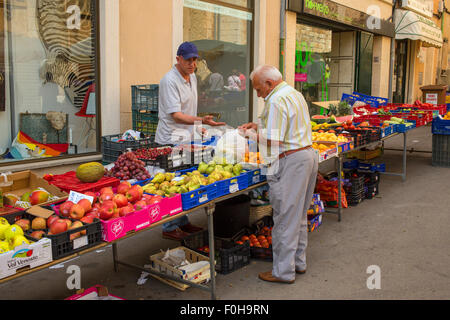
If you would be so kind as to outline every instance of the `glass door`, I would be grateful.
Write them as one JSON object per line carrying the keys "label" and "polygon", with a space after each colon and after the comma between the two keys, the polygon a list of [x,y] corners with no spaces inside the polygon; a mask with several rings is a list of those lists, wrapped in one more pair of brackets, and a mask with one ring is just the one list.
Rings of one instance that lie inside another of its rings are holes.
{"label": "glass door", "polygon": [[393,103],[404,103],[405,101],[406,74],[407,70],[407,39],[403,40],[396,40],[395,47],[395,59],[394,68],[393,91]]}
{"label": "glass door", "polygon": [[367,95],[371,95],[372,87],[372,71],[373,49],[373,34],[368,33],[364,32],[358,32],[358,37],[356,67],[356,80],[355,91]]}

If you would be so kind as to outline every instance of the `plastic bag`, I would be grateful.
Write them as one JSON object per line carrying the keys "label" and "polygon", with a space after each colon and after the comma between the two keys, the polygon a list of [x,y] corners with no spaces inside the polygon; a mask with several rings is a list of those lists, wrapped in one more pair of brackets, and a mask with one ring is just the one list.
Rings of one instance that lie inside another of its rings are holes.
{"label": "plastic bag", "polygon": [[189,263],[186,259],[186,255],[184,251],[180,249],[170,250],[169,248],[165,254],[163,258],[161,260],[166,263],[174,267],[183,266],[189,264]]}
{"label": "plastic bag", "polygon": [[227,162],[232,164],[237,163],[243,162],[246,152],[248,148],[248,144],[246,139],[240,135],[238,129],[232,129],[234,130],[229,130],[219,139],[215,148],[215,158],[221,159],[225,158]]}

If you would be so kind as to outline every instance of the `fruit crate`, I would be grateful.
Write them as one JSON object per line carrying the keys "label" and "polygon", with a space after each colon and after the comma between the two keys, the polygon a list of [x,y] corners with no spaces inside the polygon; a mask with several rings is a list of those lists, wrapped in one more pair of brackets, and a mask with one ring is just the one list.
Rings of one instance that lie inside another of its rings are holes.
{"label": "fruit crate", "polygon": [[389,126],[382,128],[381,129],[381,137],[384,138],[395,133],[395,125],[389,125]]}
{"label": "fruit crate", "polygon": [[348,142],[340,143],[338,147],[338,151],[339,153],[343,153],[351,151],[353,148],[354,150],[354,143],[355,142],[352,141]]}
{"label": "fruit crate", "polygon": [[138,110],[138,111],[142,110],[149,111],[158,111],[159,97],[159,85],[155,84],[149,84],[145,85],[137,85],[131,86],[132,94],[132,110],[134,111]]}
{"label": "fruit crate", "polygon": [[372,199],[378,195],[379,193],[379,182],[377,182],[377,183],[365,185],[364,188],[365,195],[365,199]]}
{"label": "fruit crate", "polygon": [[[215,237],[214,240],[215,249],[216,271],[222,274],[229,274],[241,268],[250,264],[250,244],[247,242],[241,245],[236,243],[232,240]],[[209,245],[209,235],[207,230],[189,235],[182,240],[182,245],[201,254],[208,256],[210,254],[200,249]]]}
{"label": "fruit crate", "polygon": [[380,172],[368,172],[358,171],[363,174],[365,179],[364,180],[364,184],[366,185],[370,185],[378,183],[381,179],[381,175]]}
{"label": "fruit crate", "polygon": [[432,153],[432,165],[438,167],[450,167],[450,135],[441,135],[433,134]]}
{"label": "fruit crate", "polygon": [[401,133],[406,133],[406,132],[411,130],[415,128],[416,128],[416,121],[412,120],[409,120],[405,122],[412,123],[412,125],[411,126],[407,126],[404,124],[396,124],[396,132]]}
{"label": "fruit crate", "polygon": [[146,135],[155,135],[157,130],[159,119],[158,112],[149,111],[141,110],[132,110],[132,122],[133,130],[140,132]]}
{"label": "fruit crate", "polygon": [[445,120],[440,117],[438,117],[434,119],[432,125],[432,133],[436,135],[450,135],[450,120]]}
{"label": "fruit crate", "polygon": [[102,136],[102,151],[103,159],[102,159],[104,163],[112,163],[116,161],[120,155],[129,150],[134,150],[146,147],[151,147],[158,146],[152,141],[152,137],[148,137],[137,140],[121,140],[123,135],[119,134],[117,135]]}
{"label": "fruit crate", "polygon": [[46,176],[48,183],[54,185],[63,191],[69,193],[73,191],[80,193],[84,193],[89,191],[94,192],[99,192],[102,188],[107,187],[116,187],[120,184],[120,180],[116,178],[112,177],[104,177],[97,182],[93,183],[84,183],[79,180],[76,176],[76,172],[71,171],[61,175]]}
{"label": "fruit crate", "polygon": [[217,198],[230,194],[243,190],[247,189],[249,187],[248,174],[247,172],[240,174],[239,176],[224,180],[218,181],[214,184],[217,188]]}
{"label": "fruit crate", "polygon": [[182,148],[177,147],[173,147],[172,145],[163,146],[158,145],[151,148],[154,149],[159,149],[172,148],[172,152],[169,154],[156,156],[156,159],[145,159],[137,157],[142,161],[146,163],[144,164],[147,166],[159,167],[167,172],[173,172],[188,169],[193,166],[191,161],[190,154],[185,153]]}
{"label": "fruit crate", "polygon": [[347,204],[350,206],[356,206],[360,204],[365,198],[365,193],[363,188],[359,193],[355,194],[346,194]]}
{"label": "fruit crate", "polygon": [[182,199],[182,207],[184,211],[189,210],[196,207],[206,203],[217,198],[217,188],[214,184],[202,187],[198,189],[181,195]]}
{"label": "fruit crate", "polygon": [[369,163],[359,162],[358,165],[358,170],[362,171],[379,172],[386,172],[386,167],[385,163],[376,164],[374,163]]}
{"label": "fruit crate", "polygon": [[[62,233],[55,235],[48,235],[49,229],[44,229],[45,233],[43,237],[50,239],[52,247],[52,254],[54,261],[92,247],[102,242],[102,232],[100,219],[95,218],[93,222],[89,224],[82,222],[83,226],[72,230],[68,230]],[[59,203],[58,205],[44,206],[42,208],[54,211],[59,217]],[[86,233],[75,239],[71,239],[71,236],[78,233]],[[73,219],[63,217],[64,219],[68,219],[73,222],[78,221]],[[31,232],[28,232],[28,233],[31,238]],[[33,216],[29,215],[30,219]]]}
{"label": "fruit crate", "polygon": [[262,175],[261,169],[257,169],[253,170],[250,170],[246,172],[247,177],[248,181],[248,186],[250,186],[264,182],[267,179],[266,176]]}
{"label": "fruit crate", "polygon": [[353,139],[354,143],[354,148],[357,148],[364,145],[368,144],[370,141],[370,134],[368,131],[358,130],[346,130],[347,133],[341,133],[345,136]]}
{"label": "fruit crate", "polygon": [[359,194],[364,188],[364,184],[365,178],[361,173],[360,175],[357,171],[355,172],[354,170],[347,173],[346,172],[347,179],[344,179],[344,188],[345,192],[349,195],[354,194]]}

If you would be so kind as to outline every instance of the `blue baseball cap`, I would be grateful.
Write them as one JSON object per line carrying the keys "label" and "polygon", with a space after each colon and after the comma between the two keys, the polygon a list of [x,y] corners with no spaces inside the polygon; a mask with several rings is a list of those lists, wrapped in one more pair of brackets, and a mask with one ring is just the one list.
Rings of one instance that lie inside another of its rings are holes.
{"label": "blue baseball cap", "polygon": [[186,60],[187,60],[194,57],[199,58],[198,50],[196,46],[193,43],[189,42],[183,42],[179,47],[177,52],[177,56],[181,56]]}

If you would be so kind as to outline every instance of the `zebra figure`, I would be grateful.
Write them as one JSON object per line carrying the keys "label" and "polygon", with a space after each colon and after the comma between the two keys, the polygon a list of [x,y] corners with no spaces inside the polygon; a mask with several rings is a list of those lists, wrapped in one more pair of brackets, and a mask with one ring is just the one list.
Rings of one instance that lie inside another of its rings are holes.
{"label": "zebra figure", "polygon": [[40,37],[47,53],[47,59],[45,59],[39,71],[41,79],[43,79],[44,83],[53,82],[64,88],[67,96],[75,107],[81,108],[89,87],[95,80],[95,49],[94,45],[95,33],[95,0],[80,0],[76,2],[80,13],[79,28],[68,28],[68,17],[72,14],[67,10],[74,4],[73,0],[36,0],[37,23]]}

